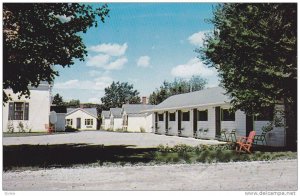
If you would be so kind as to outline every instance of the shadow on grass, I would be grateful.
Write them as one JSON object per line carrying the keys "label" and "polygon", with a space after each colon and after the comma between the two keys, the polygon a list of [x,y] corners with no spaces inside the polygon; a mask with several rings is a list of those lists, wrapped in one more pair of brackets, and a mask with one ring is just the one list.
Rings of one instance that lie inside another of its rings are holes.
{"label": "shadow on grass", "polygon": [[112,146],[96,145],[92,145],[84,143],[78,144],[68,144],[46,145],[15,145],[3,146],[3,167],[4,171],[12,169],[18,167],[41,167],[45,168],[50,167],[68,167],[72,166],[76,164],[84,164],[99,163],[100,165],[104,162],[111,162],[132,163],[132,164],[141,162],[146,163],[152,161],[154,157],[154,153],[157,148],[130,148],[135,146],[121,145]]}
{"label": "shadow on grass", "polygon": [[297,149],[292,149],[285,147],[275,147],[271,146],[259,145],[254,145],[253,147],[253,151],[269,152],[284,152],[288,151],[297,152]]}

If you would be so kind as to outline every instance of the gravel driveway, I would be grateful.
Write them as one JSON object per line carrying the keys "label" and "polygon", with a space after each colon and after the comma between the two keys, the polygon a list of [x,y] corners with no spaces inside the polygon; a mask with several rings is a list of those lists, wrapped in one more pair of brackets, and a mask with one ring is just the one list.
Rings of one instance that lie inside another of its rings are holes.
{"label": "gravel driveway", "polygon": [[213,140],[202,140],[191,138],[186,138],[182,137],[172,136],[159,135],[151,133],[123,133],[117,132],[95,131],[83,131],[75,133],[60,134],[46,135],[37,136],[15,137],[3,137],[3,145],[14,145],[27,144],[38,145],[57,144],[80,143],[94,144],[115,145],[133,145],[133,147],[156,147],[160,144],[166,145],[173,146],[177,144],[185,144],[189,145],[194,146],[201,144],[218,144],[223,143]]}
{"label": "gravel driveway", "polygon": [[293,191],[297,190],[297,160],[286,160],[284,161],[258,162],[237,162],[233,163],[201,164],[168,165],[154,166],[135,166],[113,167],[112,166],[75,168],[64,168],[32,171],[12,172],[3,172],[3,191],[48,190],[144,190],[210,190],[223,191],[227,190],[272,191]]}

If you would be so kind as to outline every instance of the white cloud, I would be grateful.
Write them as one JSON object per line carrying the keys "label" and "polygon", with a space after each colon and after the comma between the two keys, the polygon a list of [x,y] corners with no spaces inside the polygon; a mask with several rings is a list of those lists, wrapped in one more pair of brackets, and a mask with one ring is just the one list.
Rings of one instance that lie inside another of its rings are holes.
{"label": "white cloud", "polygon": [[[97,52],[99,53],[93,56],[91,55],[88,57],[87,66],[92,66],[100,68],[102,68],[105,70],[119,70],[123,68],[123,65],[127,63],[128,61],[127,57],[125,56],[124,55],[128,47],[127,42],[122,45],[113,43],[115,44],[107,43],[109,44],[103,44],[92,46],[88,49],[93,52]],[[90,74],[95,74],[95,72]]]}
{"label": "white cloud", "polygon": [[89,49],[90,51],[102,53],[112,56],[120,56],[124,55],[128,47],[127,43],[122,44],[124,45],[116,44],[115,43],[113,44],[110,43],[106,44],[105,43],[103,44],[92,46]]}
{"label": "white cloud", "polygon": [[209,31],[200,31],[196,33],[195,33],[190,36],[189,35],[188,41],[192,44],[198,46],[202,46],[204,42],[203,39],[205,38],[205,34],[209,33]]}
{"label": "white cloud", "polygon": [[77,79],[70,80],[65,82],[55,83],[54,86],[55,89],[67,89],[86,90],[104,90],[104,88],[110,85],[113,80],[111,77],[107,76],[103,76],[101,77],[96,78],[93,80],[85,80],[81,81]]}
{"label": "white cloud", "polygon": [[150,57],[148,56],[141,56],[137,61],[137,66],[140,67],[149,67],[150,63]]}
{"label": "white cloud", "polygon": [[216,74],[216,70],[213,68],[208,68],[197,58],[191,58],[186,64],[182,64],[175,67],[171,69],[171,74],[176,77],[188,78],[194,75],[199,75],[203,77],[215,76]]}
{"label": "white cloud", "polygon": [[102,67],[108,63],[110,59],[110,56],[109,55],[99,54],[95,56],[89,56],[87,60],[87,64],[85,65],[89,66]]}
{"label": "white cloud", "polygon": [[[119,70],[123,68],[123,65],[127,63],[128,61],[129,60],[125,57],[117,58],[116,60],[112,61],[111,62],[110,57],[111,56],[107,55],[100,54],[95,56],[89,57],[86,65],[88,66],[92,66],[105,69],[106,70]],[[94,73],[96,73],[95,71]]]}
{"label": "white cloud", "polygon": [[122,69],[123,65],[127,63],[128,61],[129,60],[125,57],[121,57],[123,58],[120,58],[102,67],[107,70],[118,70]]}

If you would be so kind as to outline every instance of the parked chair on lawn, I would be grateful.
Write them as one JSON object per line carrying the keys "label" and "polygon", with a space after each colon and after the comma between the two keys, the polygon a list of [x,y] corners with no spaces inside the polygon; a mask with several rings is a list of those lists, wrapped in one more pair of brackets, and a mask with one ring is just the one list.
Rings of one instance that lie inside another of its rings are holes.
{"label": "parked chair on lawn", "polygon": [[263,145],[265,141],[266,147],[267,145],[266,134],[270,131],[268,130],[263,130],[261,134],[262,135],[256,135],[254,138],[254,144],[257,145],[257,142],[260,141],[261,141]]}
{"label": "parked chair on lawn", "polygon": [[54,125],[49,124],[45,124],[45,127],[48,133],[51,133],[55,131],[55,129]]}
{"label": "parked chair on lawn", "polygon": [[229,134],[231,138],[231,142],[237,142],[236,136],[236,132],[237,130],[236,129],[232,129],[232,130]]}
{"label": "parked chair on lawn", "polygon": [[203,130],[203,134],[206,135],[208,133],[209,129],[207,128]]}
{"label": "parked chair on lawn", "polygon": [[201,128],[197,131],[196,136],[197,139],[201,138],[201,135],[203,131],[203,128]]}
{"label": "parked chair on lawn", "polygon": [[243,137],[239,138],[239,140],[235,143],[237,144],[236,149],[237,152],[244,152],[251,153],[252,143],[253,145],[255,134],[256,136],[256,132],[254,131],[252,131],[250,132],[248,137]]}
{"label": "parked chair on lawn", "polygon": [[209,130],[210,129],[207,128],[203,129],[202,133],[202,137],[200,138],[204,139],[208,139],[209,138],[205,137],[207,134]]}
{"label": "parked chair on lawn", "polygon": [[[226,129],[222,129],[220,133],[221,133],[220,138],[220,140],[225,141],[227,142],[228,140],[227,136],[228,132],[228,130]],[[224,138],[224,139],[223,140],[223,138]]]}

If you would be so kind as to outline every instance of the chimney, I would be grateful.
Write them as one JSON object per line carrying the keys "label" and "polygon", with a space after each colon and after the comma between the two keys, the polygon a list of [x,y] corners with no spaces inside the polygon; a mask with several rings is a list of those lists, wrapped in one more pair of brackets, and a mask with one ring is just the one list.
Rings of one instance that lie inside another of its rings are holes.
{"label": "chimney", "polygon": [[142,104],[147,104],[147,97],[143,96],[142,99]]}

